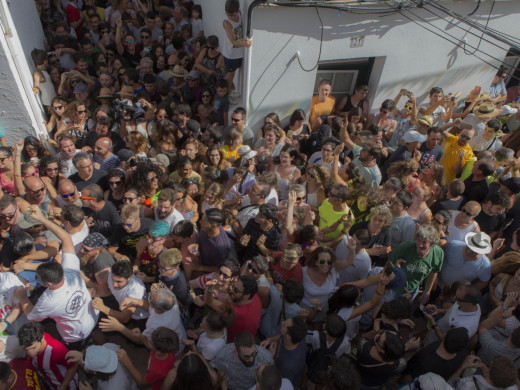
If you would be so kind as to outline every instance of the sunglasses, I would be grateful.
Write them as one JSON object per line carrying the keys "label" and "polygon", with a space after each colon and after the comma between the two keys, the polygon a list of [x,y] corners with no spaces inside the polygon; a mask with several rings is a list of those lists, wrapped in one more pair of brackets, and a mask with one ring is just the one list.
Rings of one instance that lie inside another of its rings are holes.
{"label": "sunglasses", "polygon": [[0,214],[0,219],[5,220],[10,220],[14,218],[18,211],[18,209],[16,210],[10,215],[8,215]]}
{"label": "sunglasses", "polygon": [[247,267],[249,271],[250,270],[253,274],[260,274],[260,271],[258,270],[254,267],[253,267],[251,263],[248,263]]}
{"label": "sunglasses", "polygon": [[332,265],[332,260],[320,260],[317,262],[321,265],[327,264],[328,265]]}
{"label": "sunglasses", "polygon": [[233,276],[229,275],[228,275],[224,273],[219,269],[218,271],[218,275],[220,275],[225,279],[229,279]]}
{"label": "sunglasses", "polygon": [[81,196],[80,198],[83,200],[96,200],[96,198],[95,197],[87,196]]}
{"label": "sunglasses", "polygon": [[55,172],[59,171],[59,168],[46,168],[45,171],[50,172]]}
{"label": "sunglasses", "polygon": [[121,184],[123,182],[121,181],[109,181],[109,185],[111,186],[113,185],[117,186]]}
{"label": "sunglasses", "polygon": [[24,179],[32,176],[37,176],[39,175],[39,171],[37,167],[34,172],[30,174],[23,176]]}
{"label": "sunglasses", "polygon": [[38,150],[36,148],[28,147],[25,149],[27,152],[33,152]]}
{"label": "sunglasses", "polygon": [[100,32],[103,34],[107,34],[111,32],[108,30],[104,30]]}
{"label": "sunglasses", "polygon": [[27,190],[30,192],[34,194],[34,195],[38,195],[37,194],[42,192],[45,191],[45,187],[41,187],[41,188],[34,190]]}
{"label": "sunglasses", "polygon": [[474,217],[474,215],[469,212],[465,209],[462,209],[461,212],[462,212],[468,216],[469,217]]}
{"label": "sunglasses", "polygon": [[123,42],[127,43],[131,44],[129,43],[134,43],[134,40],[126,40]]}
{"label": "sunglasses", "polygon": [[82,246],[82,251],[89,253],[90,252],[96,249],[98,248],[90,248],[90,249],[84,246]]}
{"label": "sunglasses", "polygon": [[80,114],[86,113],[87,110],[77,110],[77,113]]}
{"label": "sunglasses", "polygon": [[185,181],[186,185],[197,184],[199,183],[199,181],[195,179],[188,179],[186,180]]}
{"label": "sunglasses", "polygon": [[54,110],[58,110],[63,109],[63,105],[58,105],[60,106],[53,106],[53,108]]}
{"label": "sunglasses", "polygon": [[404,108],[410,110],[414,107],[413,106],[405,105]]}
{"label": "sunglasses", "polygon": [[158,180],[158,177],[156,176],[146,179],[150,182],[157,180]]}
{"label": "sunglasses", "polygon": [[167,268],[163,266],[159,265],[159,269],[163,271],[170,271],[175,269],[179,267],[180,266],[176,266],[169,268]]}
{"label": "sunglasses", "polygon": [[144,39],[148,39],[151,37],[147,35],[141,35],[141,38]]}
{"label": "sunglasses", "polygon": [[132,197],[124,197],[122,198],[123,202],[132,202],[138,198],[134,197],[136,198]]}
{"label": "sunglasses", "polygon": [[231,118],[232,122],[238,122],[242,119],[238,118],[232,118],[234,117]]}
{"label": "sunglasses", "polygon": [[204,94],[200,96],[203,98],[209,98],[212,96],[208,94]]}
{"label": "sunglasses", "polygon": [[468,140],[468,141],[471,140],[471,137],[470,137],[465,134],[461,134],[460,137],[460,138]]}
{"label": "sunglasses", "polygon": [[132,227],[135,222],[135,221],[131,223],[125,223],[121,222],[121,225],[124,227],[128,227],[128,228]]}
{"label": "sunglasses", "polygon": [[75,193],[74,191],[73,193],[60,195],[63,199],[66,199],[70,197],[74,197]]}
{"label": "sunglasses", "polygon": [[296,197],[296,201],[298,201],[298,202],[303,200],[305,198],[301,197]]}

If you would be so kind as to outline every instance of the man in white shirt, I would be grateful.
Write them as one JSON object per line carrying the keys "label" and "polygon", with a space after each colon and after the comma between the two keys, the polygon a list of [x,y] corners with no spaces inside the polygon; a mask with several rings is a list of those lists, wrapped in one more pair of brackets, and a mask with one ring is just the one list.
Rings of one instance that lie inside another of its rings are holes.
{"label": "man in white shirt", "polygon": [[59,334],[69,349],[78,349],[84,346],[84,342],[90,335],[98,320],[99,312],[92,307],[90,294],[80,274],[80,262],[78,258],[70,235],[60,227],[46,218],[37,206],[30,205],[32,217],[57,236],[62,242],[62,259],[61,264],[55,261],[43,263],[37,268],[36,275],[37,280],[42,286],[47,287],[34,306],[28,299],[28,290],[22,286],[16,287],[15,296],[19,300],[22,310],[30,321],[41,321],[51,317],[55,322]]}
{"label": "man in white shirt", "polygon": [[[431,116],[433,119],[433,126],[441,126],[444,124],[449,122],[453,109],[455,105],[455,101],[452,101],[450,96],[444,96],[442,88],[438,87],[435,87],[430,90],[429,95],[429,102],[422,104],[419,108],[419,113],[423,116]],[[448,113],[443,105],[445,104],[449,104]]]}
{"label": "man in white shirt", "polygon": [[158,197],[157,205],[151,210],[145,208],[145,216],[152,218],[157,222],[162,221],[168,223],[171,232],[174,226],[179,222],[185,219],[183,215],[179,211],[175,209],[174,205],[178,199],[177,198],[177,193],[173,189],[167,188],[162,190]]}
{"label": "man in white shirt", "polygon": [[[107,279],[108,287],[120,306],[123,301],[127,297],[131,298],[144,299],[146,295],[146,289],[143,282],[133,274],[132,264],[128,261],[120,261],[113,264],[108,274]],[[146,320],[149,315],[148,311],[138,307],[129,307],[125,308],[120,311],[112,309],[105,305],[101,298],[97,297],[92,301],[95,308],[107,316],[113,317],[122,323],[128,323],[132,318],[139,328],[144,329]]]}

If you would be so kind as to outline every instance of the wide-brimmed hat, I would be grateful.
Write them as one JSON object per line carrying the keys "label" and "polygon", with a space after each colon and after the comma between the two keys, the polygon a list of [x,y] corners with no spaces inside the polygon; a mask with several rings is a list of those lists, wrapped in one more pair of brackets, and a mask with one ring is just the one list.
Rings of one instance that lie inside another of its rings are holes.
{"label": "wide-brimmed hat", "polygon": [[489,118],[498,116],[500,110],[493,105],[495,104],[486,102],[481,104],[473,109],[473,114],[479,118]]}
{"label": "wide-brimmed hat", "polygon": [[188,74],[188,71],[183,67],[179,65],[175,65],[172,72],[172,76],[175,77],[185,78]]}
{"label": "wide-brimmed hat", "polygon": [[112,373],[116,371],[118,366],[118,358],[116,352],[104,346],[92,345],[87,348],[85,353],[84,362],[84,366],[90,371],[105,373]]}
{"label": "wide-brimmed hat", "polygon": [[417,119],[417,123],[418,122],[422,124],[429,126],[427,127],[432,127],[433,123],[433,119],[431,116],[427,115]]}
{"label": "wide-brimmed hat", "polygon": [[[38,221],[31,216],[31,210],[27,210],[24,215],[20,218],[18,219],[17,224],[23,230],[31,228],[35,226],[43,224],[39,221]],[[47,218],[48,218],[48,214],[46,212],[42,210],[42,214]]]}
{"label": "wide-brimmed hat", "polygon": [[199,71],[197,70],[194,70],[190,71],[186,78],[188,79],[199,80],[201,75]]}
{"label": "wide-brimmed hat", "polygon": [[251,149],[249,145],[242,145],[238,150],[238,155],[247,159],[250,159],[256,156],[257,154],[257,152],[252,150]]}
{"label": "wide-brimmed hat", "polygon": [[473,252],[481,254],[486,254],[490,253],[492,249],[491,239],[485,232],[474,233],[470,233],[466,234],[465,239],[466,244]]}
{"label": "wide-brimmed hat", "polygon": [[128,85],[123,85],[121,89],[117,94],[121,96],[133,97],[134,95],[134,90],[132,86]]}
{"label": "wide-brimmed hat", "polygon": [[110,88],[101,88],[97,97],[97,99],[108,98],[113,98],[113,96],[112,92]]}
{"label": "wide-brimmed hat", "polygon": [[416,131],[411,130],[411,131],[406,132],[403,137],[403,141],[406,143],[420,142],[421,143],[425,142],[427,138],[426,136]]}

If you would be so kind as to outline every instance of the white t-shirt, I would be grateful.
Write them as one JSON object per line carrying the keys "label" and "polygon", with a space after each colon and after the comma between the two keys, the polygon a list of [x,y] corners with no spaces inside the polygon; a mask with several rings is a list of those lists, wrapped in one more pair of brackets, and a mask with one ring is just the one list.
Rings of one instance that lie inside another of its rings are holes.
{"label": "white t-shirt", "polygon": [[180,313],[179,307],[175,299],[175,304],[169,311],[162,313],[157,313],[152,307],[150,310],[148,319],[146,323],[146,328],[142,333],[145,337],[150,338],[154,330],[160,327],[165,327],[175,331],[180,339],[186,339],[187,335],[184,327],[181,322]]}
{"label": "white t-shirt", "polygon": [[[354,282],[366,278],[371,267],[371,259],[365,249],[362,249],[359,253],[354,256],[354,263],[350,266],[339,271],[338,285],[348,282]],[[350,250],[347,244],[347,238],[345,235],[337,245],[335,253],[338,260],[343,260],[347,258]]]}
{"label": "white t-shirt", "polygon": [[99,312],[93,308],[90,294],[80,274],[80,263],[79,259],[75,254],[67,253],[63,253],[62,266],[64,270],[64,284],[59,288],[52,290],[48,288],[43,293],[27,318],[31,321],[41,321],[47,318],[51,318],[55,320],[58,331],[63,340],[67,343],[77,342],[85,339],[90,335],[98,320]]}
{"label": "white t-shirt", "polygon": [[[463,121],[464,123],[472,125],[475,130],[475,136],[481,135],[484,131],[486,126],[487,121],[479,119],[477,116],[472,113],[470,113],[465,117]],[[471,142],[470,140],[470,144],[471,146]]]}
{"label": "white t-shirt", "polygon": [[321,305],[322,311],[326,312],[328,308],[328,300],[330,296],[337,290],[337,282],[338,274],[334,267],[331,270],[324,284],[318,287],[310,278],[307,272],[307,266],[302,268],[303,278],[304,296],[301,302],[301,304],[307,307],[313,307],[314,305],[311,301],[311,299],[319,299]]}
{"label": "white t-shirt", "polygon": [[476,333],[478,329],[481,313],[480,307],[481,306],[477,305],[477,310],[473,312],[462,312],[459,308],[458,303],[455,303],[438,322],[439,327],[443,332],[447,332],[450,328],[455,327],[465,327],[468,331],[469,338],[473,337]]}
{"label": "white t-shirt", "polygon": [[[433,122],[433,126],[441,126],[445,123],[442,119],[441,114],[445,114],[446,112],[445,108],[441,105],[440,105],[429,115],[432,116]],[[425,103],[419,106],[419,111],[424,108],[426,108],[426,109],[430,107],[429,103]],[[420,117],[423,116],[421,113]]]}
{"label": "white t-shirt", "polygon": [[[112,294],[120,305],[123,300],[126,297],[134,298],[143,300],[146,299],[146,289],[144,283],[133,274],[128,283],[123,287],[119,289],[115,289],[112,284],[112,272],[110,269],[108,272],[108,286]],[[132,315],[131,319],[139,320],[148,318],[149,313],[141,308],[137,307]]]}
{"label": "white t-shirt", "polygon": [[361,318],[361,315],[356,316],[358,317],[351,318],[352,313],[355,307],[355,306],[350,307],[345,307],[339,310],[337,314],[346,322],[347,329],[346,334],[350,341],[354,339],[359,329],[359,322]]}
{"label": "white t-shirt", "polygon": [[197,341],[197,347],[206,360],[210,361],[214,359],[219,351],[226,345],[227,335],[227,331],[225,328],[222,336],[216,339],[212,339],[208,338],[206,332],[203,332],[199,335],[199,339]]}
{"label": "white t-shirt", "polygon": [[80,252],[82,247],[82,243],[89,234],[89,228],[86,222],[84,221],[82,222],[83,226],[81,230],[81,231],[74,233],[70,234],[76,253],[78,256]]}
{"label": "white t-shirt", "polygon": [[154,218],[156,222],[163,221],[161,222],[166,222],[169,226],[170,227],[170,231],[172,231],[174,226],[179,222],[185,220],[184,216],[176,209],[174,207],[173,212],[173,213],[166,217],[167,218],[161,219],[159,218],[157,212],[157,207],[158,206],[154,207]]}
{"label": "white t-shirt", "polygon": [[[19,301],[14,295],[14,292],[18,286],[23,286],[23,284],[15,274],[11,272],[0,272],[0,319],[4,320],[11,313],[12,309]],[[7,328],[8,334],[16,335],[20,327],[28,321],[23,313],[18,319]]]}

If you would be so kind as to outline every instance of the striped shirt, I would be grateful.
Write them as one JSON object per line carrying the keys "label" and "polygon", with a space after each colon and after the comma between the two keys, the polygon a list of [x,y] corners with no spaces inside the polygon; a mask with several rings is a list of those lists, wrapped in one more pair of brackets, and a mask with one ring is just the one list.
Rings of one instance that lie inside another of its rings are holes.
{"label": "striped shirt", "polygon": [[[44,332],[44,340],[46,341],[47,345],[43,352],[32,359],[33,366],[37,369],[42,379],[48,384],[50,388],[59,388],[64,381],[68,369],[74,365],[66,362],[65,355],[67,354],[68,350],[65,345],[48,334]],[[67,387],[67,390],[74,390],[78,389],[78,377],[77,372]]]}

